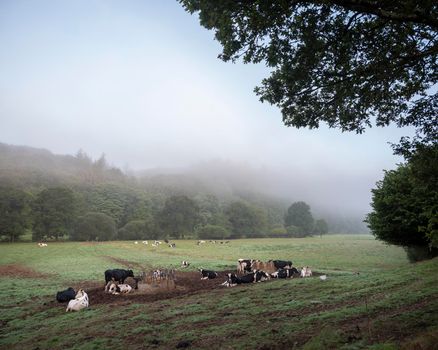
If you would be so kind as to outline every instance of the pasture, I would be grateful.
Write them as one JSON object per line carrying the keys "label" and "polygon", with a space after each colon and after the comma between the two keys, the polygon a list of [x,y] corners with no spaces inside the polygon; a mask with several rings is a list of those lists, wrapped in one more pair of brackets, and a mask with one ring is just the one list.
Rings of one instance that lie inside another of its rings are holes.
{"label": "pasture", "polygon": [[[233,240],[228,244],[205,244],[197,247],[196,241],[177,241],[174,250],[164,244],[155,248],[130,241],[116,242],[75,242],[49,243],[47,247],[38,247],[36,243],[0,244],[0,347],[14,349],[120,349],[123,345],[130,349],[150,348],[155,349],[187,348],[194,349],[325,349],[329,348],[356,349],[435,349],[438,342],[438,259],[410,265],[403,249],[382,244],[371,236],[329,235],[322,238]],[[320,274],[327,274],[327,280],[323,281],[316,277],[305,279],[275,280],[231,288],[222,287],[224,271],[235,270],[237,258],[267,259],[291,259],[296,267],[307,265]],[[107,295],[103,293],[104,282],[103,273],[107,268],[133,268],[135,273],[154,268],[177,268],[177,289],[151,295]],[[65,313],[66,305],[55,302],[55,292],[71,286],[89,291],[90,307],[77,313]],[[222,272],[217,280],[201,281],[197,268],[211,269]],[[178,266],[183,259],[191,263],[190,268],[182,269]]]}

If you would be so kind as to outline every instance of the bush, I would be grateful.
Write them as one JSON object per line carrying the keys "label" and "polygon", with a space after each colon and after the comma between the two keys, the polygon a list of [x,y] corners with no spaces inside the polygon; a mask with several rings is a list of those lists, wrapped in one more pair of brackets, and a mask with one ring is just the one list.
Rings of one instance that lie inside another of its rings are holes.
{"label": "bush", "polygon": [[421,261],[433,258],[433,257],[438,256],[438,249],[436,248],[430,248],[426,246],[411,246],[407,247],[404,247],[405,250],[407,254],[407,256],[410,262],[414,263],[415,262]]}
{"label": "bush", "polygon": [[287,233],[289,238],[290,237],[301,238],[309,235],[304,232],[302,228],[295,226],[291,225],[286,227]]}

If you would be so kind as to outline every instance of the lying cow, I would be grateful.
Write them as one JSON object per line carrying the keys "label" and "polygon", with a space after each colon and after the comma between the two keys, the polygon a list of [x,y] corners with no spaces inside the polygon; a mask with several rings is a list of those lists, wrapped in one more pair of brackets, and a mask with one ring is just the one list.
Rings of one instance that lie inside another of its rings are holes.
{"label": "lying cow", "polygon": [[292,268],[292,261],[274,260],[270,260],[274,265],[275,268],[278,269]]}
{"label": "lying cow", "polygon": [[71,311],[78,311],[82,309],[87,308],[89,305],[89,301],[87,293],[82,289],[80,289],[77,293],[75,297],[75,299],[70,300],[66,309],[66,312]]}
{"label": "lying cow", "polygon": [[278,278],[282,279],[287,278],[293,278],[295,273],[296,274],[298,275],[301,273],[294,267],[290,268],[284,269],[279,269],[275,272],[271,274],[271,277],[274,278]]}
{"label": "lying cow", "polygon": [[108,293],[111,294],[117,295],[118,294],[125,293],[129,293],[134,289],[128,284],[117,284],[113,282],[109,282]]}
{"label": "lying cow", "polygon": [[237,268],[237,274],[242,273],[249,272],[253,271],[251,269],[252,264],[254,260],[252,259],[238,259]]}
{"label": "lying cow", "polygon": [[312,272],[310,268],[307,266],[305,267],[303,267],[301,271],[301,277],[310,277],[312,276]]}
{"label": "lying cow", "polygon": [[213,279],[217,277],[218,276],[217,272],[209,270],[199,269],[199,270],[201,274],[202,275],[201,280],[209,279]]}
{"label": "lying cow", "polygon": [[228,273],[227,276],[227,281],[222,284],[230,287],[237,286],[235,285],[242,284],[261,282],[267,280],[270,278],[269,274],[263,271],[256,271],[251,273],[250,273],[240,277],[238,277],[233,273]]}
{"label": "lying cow", "polygon": [[129,277],[133,277],[134,279],[134,275],[132,270],[116,269],[110,269],[105,271],[105,281],[106,287],[110,281],[118,282],[122,284],[124,283],[125,279]]}
{"label": "lying cow", "polygon": [[56,295],[56,300],[59,302],[67,302],[73,299],[75,299],[76,293],[73,288],[69,287],[69,288],[63,291],[58,291]]}

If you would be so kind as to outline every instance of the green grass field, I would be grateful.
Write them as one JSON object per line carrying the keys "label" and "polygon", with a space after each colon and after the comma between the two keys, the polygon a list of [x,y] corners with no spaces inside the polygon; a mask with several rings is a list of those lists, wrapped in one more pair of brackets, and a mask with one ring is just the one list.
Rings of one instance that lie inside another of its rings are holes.
{"label": "green grass field", "polygon": [[[130,242],[82,243],[73,242],[51,243],[44,249],[34,243],[0,244],[0,268],[2,272],[0,288],[0,349],[118,349],[122,346],[132,349],[169,349],[186,346],[192,349],[390,349],[437,349],[438,340],[438,259],[410,265],[403,249],[383,244],[366,235],[329,235],[322,238],[233,240],[229,245],[208,243],[198,247],[195,241],[177,241],[175,250],[163,245],[156,248]],[[278,280],[232,288],[220,288],[144,303],[127,301],[117,305],[105,304],[94,305],[90,297],[90,308],[77,313],[65,313],[65,305],[53,302],[56,291],[85,283],[103,283],[103,272],[108,268],[132,266],[134,272],[155,267],[178,267],[182,259],[190,261],[192,271],[200,267],[218,270],[235,269],[237,258],[272,259],[291,259],[297,267],[308,265],[316,272],[328,274],[327,281],[322,281],[317,277],[306,279]],[[116,263],[117,258],[128,265],[123,266]],[[15,269],[17,273],[14,277],[7,273]]]}

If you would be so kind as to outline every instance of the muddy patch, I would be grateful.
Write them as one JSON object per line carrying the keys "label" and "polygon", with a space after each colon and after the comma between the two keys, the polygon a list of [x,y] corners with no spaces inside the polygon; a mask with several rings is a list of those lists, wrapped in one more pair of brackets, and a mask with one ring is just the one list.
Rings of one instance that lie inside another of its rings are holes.
{"label": "muddy patch", "polygon": [[22,265],[14,264],[10,264],[8,265],[0,265],[0,275],[4,277],[8,277],[35,278],[47,278],[53,276],[50,274],[41,273],[30,268]]}

